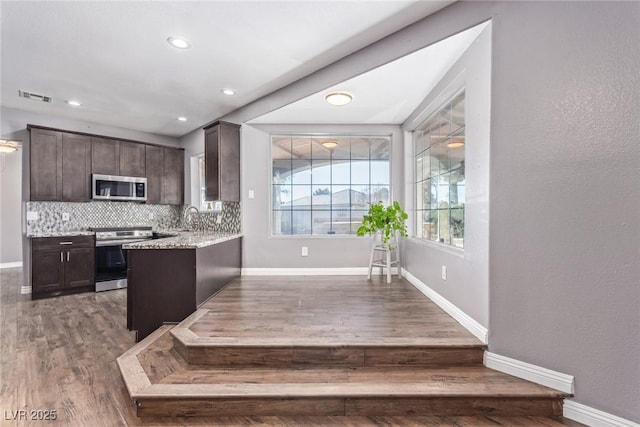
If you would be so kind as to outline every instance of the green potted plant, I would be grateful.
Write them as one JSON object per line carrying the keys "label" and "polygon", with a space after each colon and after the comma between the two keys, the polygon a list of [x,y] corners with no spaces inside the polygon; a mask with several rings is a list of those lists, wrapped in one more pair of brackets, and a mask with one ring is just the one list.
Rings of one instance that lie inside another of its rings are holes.
{"label": "green potted plant", "polygon": [[407,228],[405,222],[408,217],[407,213],[403,211],[399,203],[395,201],[391,204],[385,207],[381,201],[374,204],[370,204],[369,210],[367,214],[363,216],[362,224],[357,231],[357,236],[362,236],[369,234],[381,233],[382,241],[385,244],[389,242],[396,232],[405,238],[407,235]]}

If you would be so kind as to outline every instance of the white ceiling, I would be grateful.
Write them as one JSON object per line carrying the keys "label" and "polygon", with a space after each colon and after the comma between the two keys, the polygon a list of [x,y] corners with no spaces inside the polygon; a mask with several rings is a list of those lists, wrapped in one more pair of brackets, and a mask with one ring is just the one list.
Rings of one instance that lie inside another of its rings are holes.
{"label": "white ceiling", "polygon": [[[487,25],[483,23],[446,39],[370,71],[254,119],[250,123],[270,124],[274,123],[303,124],[329,123],[334,124],[402,124],[419,105]],[[325,101],[325,95],[333,91],[350,92],[354,97],[352,102],[344,106],[332,106]]]}
{"label": "white ceiling", "polygon": [[[86,121],[173,136],[180,136],[329,64],[448,5],[454,1],[298,1],[108,2],[40,2],[0,1],[1,49],[1,105]],[[192,43],[192,49],[181,51],[168,45],[165,40],[171,35],[184,37]],[[19,89],[53,97],[53,103],[47,104],[17,97]],[[232,87],[238,93],[231,97],[220,94],[220,88]],[[79,99],[83,107],[73,108],[64,103],[69,99]],[[188,123],[177,122],[177,116],[188,116]]]}

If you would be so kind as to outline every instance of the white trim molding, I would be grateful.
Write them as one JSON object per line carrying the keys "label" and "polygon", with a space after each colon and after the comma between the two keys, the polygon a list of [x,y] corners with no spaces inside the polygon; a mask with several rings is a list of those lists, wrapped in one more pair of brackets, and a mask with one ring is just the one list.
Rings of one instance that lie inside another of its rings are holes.
{"label": "white trim molding", "polygon": [[565,400],[563,407],[563,416],[567,418],[587,425],[593,427],[640,427],[640,424],[634,422],[576,402],[571,400]]}
{"label": "white trim molding", "polygon": [[570,394],[574,394],[574,377],[570,375],[565,374],[545,368],[486,351],[484,357],[484,365],[490,368],[508,374]]}
{"label": "white trim molding", "polygon": [[[241,275],[246,276],[293,276],[297,275],[304,276],[329,276],[334,275],[338,276],[343,275],[361,275],[366,276],[368,272],[368,267],[352,267],[350,268],[242,268]],[[391,270],[392,274],[397,274],[397,268],[393,267]]]}
{"label": "white trim molding", "polygon": [[463,311],[428,286],[403,268],[401,271],[403,276],[415,287],[451,316],[484,344],[488,344],[488,329],[482,325]]}
{"label": "white trim molding", "polygon": [[30,286],[21,286],[21,292],[19,292],[23,295],[30,294],[32,293],[32,287]]}
{"label": "white trim molding", "polygon": [[16,262],[12,262],[4,263],[0,263],[0,269],[19,268],[21,268],[23,265],[24,264],[20,261]]}

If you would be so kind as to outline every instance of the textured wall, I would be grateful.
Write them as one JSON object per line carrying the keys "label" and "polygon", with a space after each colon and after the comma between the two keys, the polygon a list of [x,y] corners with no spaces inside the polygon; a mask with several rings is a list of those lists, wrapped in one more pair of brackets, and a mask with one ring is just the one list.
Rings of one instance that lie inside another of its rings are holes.
{"label": "textured wall", "polygon": [[501,13],[494,19],[491,166],[490,350],[494,352],[576,376],[576,401],[640,422],[640,71],[640,2],[537,3],[505,2]]}

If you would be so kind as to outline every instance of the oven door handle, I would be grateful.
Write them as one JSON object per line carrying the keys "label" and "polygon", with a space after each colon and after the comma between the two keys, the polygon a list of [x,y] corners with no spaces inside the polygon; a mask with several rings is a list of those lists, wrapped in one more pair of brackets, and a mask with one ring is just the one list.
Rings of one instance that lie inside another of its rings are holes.
{"label": "oven door handle", "polygon": [[140,241],[152,240],[149,238],[144,238],[142,239],[128,239],[114,240],[96,241],[96,247],[117,246],[119,246],[123,244],[129,243],[142,242]]}

